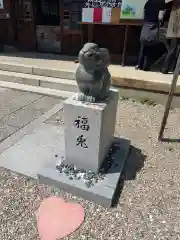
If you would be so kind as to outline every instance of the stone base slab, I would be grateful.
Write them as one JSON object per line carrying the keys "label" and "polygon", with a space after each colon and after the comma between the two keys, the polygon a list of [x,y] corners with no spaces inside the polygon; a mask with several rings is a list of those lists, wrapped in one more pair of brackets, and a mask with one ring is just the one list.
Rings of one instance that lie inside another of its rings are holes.
{"label": "stone base slab", "polygon": [[[51,185],[65,190],[77,196],[82,197],[87,200],[94,202],[105,207],[111,207],[113,200],[114,195],[118,186],[119,180],[123,170],[129,152],[130,146],[130,141],[125,139],[119,139],[115,138],[114,140],[117,141],[120,148],[116,152],[113,157],[113,163],[110,168],[106,174],[104,179],[97,182],[95,185],[88,188],[85,184],[83,180],[75,180],[77,179],[70,180],[68,176],[64,173],[60,173],[56,168],[56,159],[50,162],[52,163],[45,165],[47,166],[42,167],[38,173],[39,181],[42,183]],[[63,152],[60,153],[62,158]],[[58,139],[61,141],[64,139]]]}
{"label": "stone base slab", "polygon": [[[120,147],[114,156],[114,162],[106,175],[105,179],[100,181],[95,185],[89,188],[87,188],[83,180],[70,180],[69,177],[64,174],[60,174],[58,170],[56,170],[56,161],[64,155],[65,144],[64,143],[64,131],[63,126],[57,126],[50,124],[41,124],[33,130],[32,129],[35,125],[41,123],[36,120],[33,125],[24,130],[17,135],[13,135],[11,138],[6,139],[4,149],[0,155],[0,167],[2,167],[26,176],[34,178],[39,178],[42,183],[50,184],[58,187],[70,192],[75,195],[104,206],[105,207],[110,207],[112,203],[113,197],[117,187],[130,147],[130,141],[123,139],[114,139],[119,142]],[[49,112],[47,118],[61,108],[61,106],[57,106],[54,110]],[[45,120],[44,116],[41,120]]]}
{"label": "stone base slab", "polygon": [[50,162],[51,162],[55,155],[65,149],[62,140],[59,144],[59,139],[64,139],[64,131],[63,127],[55,126],[51,124],[41,124],[41,125],[23,136],[20,140],[15,143],[10,147],[0,154],[0,167],[11,170],[11,171],[30,177],[37,179],[37,174],[41,166],[45,165]]}

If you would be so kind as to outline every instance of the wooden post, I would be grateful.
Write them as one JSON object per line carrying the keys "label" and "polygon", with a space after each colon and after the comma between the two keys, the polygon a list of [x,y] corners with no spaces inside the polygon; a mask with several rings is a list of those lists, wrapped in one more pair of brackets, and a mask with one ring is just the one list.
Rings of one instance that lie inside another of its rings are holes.
{"label": "wooden post", "polygon": [[163,137],[164,130],[167,123],[167,121],[170,109],[172,103],[173,95],[175,91],[177,83],[178,77],[180,73],[180,52],[179,54],[176,66],[173,77],[170,90],[169,93],[169,94],[165,110],[163,119],[162,121],[160,130],[158,138],[159,141],[162,141]]}
{"label": "wooden post", "polygon": [[122,60],[121,65],[124,66],[126,54],[127,45],[128,33],[129,26],[127,25],[125,25],[125,35],[123,47]]}
{"label": "wooden post", "polygon": [[64,8],[63,1],[61,0],[59,0],[59,9],[60,23],[60,41],[61,47],[60,45],[61,49],[61,52],[63,52],[64,47],[63,45],[64,41],[63,43],[64,38],[63,40],[64,32]]}
{"label": "wooden post", "polygon": [[94,28],[93,24],[89,23],[91,24],[88,24],[88,42],[92,42],[93,38],[93,28]]}

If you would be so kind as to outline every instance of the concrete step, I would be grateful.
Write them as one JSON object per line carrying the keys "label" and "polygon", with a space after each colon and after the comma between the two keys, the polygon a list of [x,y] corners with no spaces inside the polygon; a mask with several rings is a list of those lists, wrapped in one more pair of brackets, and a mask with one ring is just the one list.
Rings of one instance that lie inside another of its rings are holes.
{"label": "concrete step", "polygon": [[[63,99],[65,99],[73,95],[74,93],[72,92],[56,90],[56,89],[45,88],[37,86],[33,86],[22,84],[10,82],[2,81],[0,81],[0,87],[8,88],[17,90],[21,91],[25,91],[35,93],[37,93],[45,95],[57,97]],[[166,105],[168,94],[156,93],[148,91],[137,90],[127,89],[120,88],[120,96],[122,96],[126,98],[130,98],[135,99],[139,101],[144,100],[152,100],[157,104]],[[174,95],[172,103],[172,107],[176,108],[180,108],[180,97]]]}
{"label": "concrete step", "polygon": [[[2,55],[4,56],[0,56],[0,70],[2,71],[19,73],[32,75],[37,76],[42,76],[47,77],[52,79],[53,84],[48,86],[53,88],[53,85],[57,87],[56,83],[56,79],[63,79],[63,83],[65,79],[74,80],[75,76],[75,72],[77,68],[77,64],[71,61],[64,61],[44,59],[31,58],[11,57],[7,56]],[[110,65],[109,68],[112,78],[112,85],[122,88],[134,89],[138,90],[153,91],[167,93],[169,92],[170,87],[172,80],[172,74],[165,75],[160,73],[152,72],[137,71],[132,67],[123,67],[116,65]],[[177,85],[176,90],[176,94],[180,94],[180,76]],[[65,88],[65,90],[71,91],[71,89],[69,90]]]}
{"label": "concrete step", "polygon": [[25,91],[34,93],[38,93],[44,95],[52,96],[62,98],[60,99],[65,99],[73,95],[74,93],[72,92],[57,90],[56,89],[46,88],[38,86],[34,86],[23,84],[11,82],[4,81],[0,81],[0,87],[8,88],[17,90],[21,91]]}
{"label": "concrete step", "polygon": [[13,82],[17,83],[30,85],[34,86],[38,86],[46,88],[48,88],[65,91],[76,92],[77,90],[77,85],[75,80],[70,80],[66,79],[56,78],[41,76],[29,74],[14,72],[4,71],[0,70],[0,80],[9,82]]}
{"label": "concrete step", "polygon": [[4,71],[20,73],[36,75],[50,77],[56,78],[69,79],[74,80],[75,78],[75,70],[71,69],[71,70],[67,68],[61,69],[49,67],[46,64],[46,67],[34,65],[31,65],[25,64],[6,61],[0,61],[0,70]]}

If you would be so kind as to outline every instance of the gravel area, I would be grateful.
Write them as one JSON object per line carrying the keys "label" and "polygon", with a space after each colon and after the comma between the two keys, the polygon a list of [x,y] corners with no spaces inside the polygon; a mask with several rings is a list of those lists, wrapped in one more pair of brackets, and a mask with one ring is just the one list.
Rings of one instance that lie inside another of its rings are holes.
{"label": "gravel area", "polygon": [[[43,198],[53,195],[63,196],[65,199],[79,202],[85,208],[86,218],[84,223],[80,229],[64,240],[72,240],[134,240],[138,239],[151,240],[156,239],[175,240],[180,239],[180,189],[179,185],[180,179],[180,143],[161,143],[157,142],[157,137],[164,110],[164,106],[158,105],[150,104],[145,101],[141,103],[123,99],[119,104],[116,129],[116,135],[121,137],[123,136],[132,140],[132,145],[129,157],[124,172],[117,196],[112,209],[107,209],[71,195],[62,191],[59,189],[43,185],[34,180],[0,169],[0,239],[5,240],[38,240],[36,228],[35,215],[37,209]],[[178,138],[180,135],[180,109],[172,109],[168,121],[165,136],[169,138]]]}

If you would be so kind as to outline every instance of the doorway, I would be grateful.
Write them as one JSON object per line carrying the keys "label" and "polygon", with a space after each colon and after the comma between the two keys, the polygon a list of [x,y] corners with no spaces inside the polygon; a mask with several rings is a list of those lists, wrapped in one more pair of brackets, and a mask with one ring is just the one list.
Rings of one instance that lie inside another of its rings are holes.
{"label": "doorway", "polygon": [[11,2],[12,3],[11,8],[12,6],[12,16],[14,20],[15,38],[15,44],[16,46],[19,50],[30,51],[36,50],[36,35],[34,21],[33,0],[16,0]]}
{"label": "doorway", "polygon": [[36,1],[36,29],[37,47],[39,51],[55,53],[61,52],[61,36],[60,11],[59,0],[38,0],[40,1]]}

